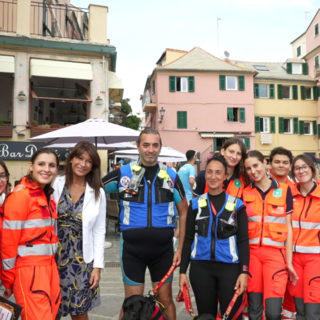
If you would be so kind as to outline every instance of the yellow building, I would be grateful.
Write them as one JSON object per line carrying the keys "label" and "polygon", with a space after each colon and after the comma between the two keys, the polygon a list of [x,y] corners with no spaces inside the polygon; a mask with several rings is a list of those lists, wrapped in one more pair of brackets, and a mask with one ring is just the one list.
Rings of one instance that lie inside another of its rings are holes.
{"label": "yellow building", "polygon": [[265,156],[269,155],[271,150],[275,147],[282,146],[292,151],[293,155],[297,155],[303,153],[311,153],[316,154],[318,149],[317,111],[318,89],[315,82],[308,74],[308,66],[302,59],[289,59],[284,63],[269,63],[236,61],[235,64],[243,67],[255,69],[259,72],[256,76],[254,82],[255,142],[256,149],[262,152]]}

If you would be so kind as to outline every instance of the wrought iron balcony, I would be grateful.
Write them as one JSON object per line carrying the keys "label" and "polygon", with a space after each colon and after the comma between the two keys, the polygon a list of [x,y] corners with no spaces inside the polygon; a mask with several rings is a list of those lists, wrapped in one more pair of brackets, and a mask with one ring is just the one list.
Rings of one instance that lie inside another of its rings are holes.
{"label": "wrought iron balcony", "polygon": [[0,0],[0,32],[12,33],[16,33],[17,17],[17,3],[15,2],[4,1]]}

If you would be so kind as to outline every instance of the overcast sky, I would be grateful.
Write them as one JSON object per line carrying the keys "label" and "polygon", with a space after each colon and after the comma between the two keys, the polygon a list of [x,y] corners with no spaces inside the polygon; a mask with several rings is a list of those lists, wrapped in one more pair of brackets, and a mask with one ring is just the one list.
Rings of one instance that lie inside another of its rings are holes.
{"label": "overcast sky", "polygon": [[[122,78],[124,86],[124,98],[130,98],[130,102],[135,113],[141,112],[141,106],[140,95],[143,91],[147,77],[153,70],[158,59],[166,48],[171,48],[189,51],[198,46],[217,56],[222,57],[219,52],[229,51],[231,59],[266,62],[283,62],[292,56],[291,42],[306,30],[306,26],[310,23],[320,6],[319,0],[161,0],[71,0],[72,5],[88,9],[89,3],[109,6],[107,28],[107,34],[111,44],[117,48],[117,74]],[[217,18],[222,18],[219,22],[219,49],[218,51]]]}

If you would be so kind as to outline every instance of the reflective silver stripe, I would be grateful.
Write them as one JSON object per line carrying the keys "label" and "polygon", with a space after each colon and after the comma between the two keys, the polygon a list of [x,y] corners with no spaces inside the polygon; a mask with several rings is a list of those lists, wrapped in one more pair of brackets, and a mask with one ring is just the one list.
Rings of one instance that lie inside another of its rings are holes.
{"label": "reflective silver stripe", "polygon": [[235,203],[236,201],[236,197],[229,195],[228,200],[228,202]]}
{"label": "reflective silver stripe", "polygon": [[261,216],[251,216],[249,217],[248,218],[248,222],[261,222]]}
{"label": "reflective silver stripe", "polygon": [[285,309],[283,309],[283,316],[289,319],[296,319],[296,313],[291,312]]}
{"label": "reflective silver stripe", "polygon": [[22,257],[26,256],[37,255],[35,256],[40,256],[44,255],[44,256],[48,255],[52,255],[56,253],[58,245],[58,243],[53,243],[55,244],[41,244],[33,245],[28,247],[25,245],[20,245],[18,248],[18,255]]}
{"label": "reflective silver stripe", "polygon": [[167,171],[167,166],[166,166],[162,163],[160,161],[159,166],[160,170],[164,170]]}
{"label": "reflective silver stripe", "polygon": [[126,201],[123,201],[124,213],[123,224],[125,225],[129,225],[130,217],[130,202]]}
{"label": "reflective silver stripe", "polygon": [[16,261],[16,257],[12,258],[6,259],[2,259],[2,269],[5,270],[9,270],[15,267]]}
{"label": "reflective silver stripe", "polygon": [[23,187],[25,185],[22,184],[21,183],[15,191],[20,191]]}
{"label": "reflective silver stripe", "polygon": [[173,218],[175,214],[174,207],[175,206],[174,202],[169,202],[168,209],[169,215],[167,217],[167,224],[170,225],[172,224]]}
{"label": "reflective silver stripe", "polygon": [[298,221],[292,221],[292,226],[295,228],[299,228],[311,230],[319,230],[320,228],[320,223],[303,222],[300,222],[300,225]]}
{"label": "reflective silver stripe", "polygon": [[198,234],[195,234],[194,243],[194,247],[191,253],[191,255],[194,259],[195,258],[197,251]]}
{"label": "reflective silver stripe", "polygon": [[288,223],[286,221],[286,217],[280,217],[270,216],[266,216],[265,218],[265,222],[274,223],[284,224]]}
{"label": "reflective silver stripe", "polygon": [[54,224],[54,219],[31,219],[33,220],[22,221],[16,220],[10,221],[12,220],[4,220],[3,223],[3,227],[4,229],[17,230],[29,228],[37,228],[53,226]]}
{"label": "reflective silver stripe", "polygon": [[231,237],[229,237],[229,246],[230,252],[232,256],[232,261],[235,262],[233,261],[237,261],[239,260],[236,250],[236,246],[235,237],[233,236]]}
{"label": "reflective silver stripe", "polygon": [[303,246],[293,246],[293,248],[295,252],[306,253],[320,253],[320,246],[313,247]]}
{"label": "reflective silver stripe", "polygon": [[278,242],[273,240],[269,238],[263,238],[263,244],[275,246],[284,246],[285,244],[285,242]]}
{"label": "reflective silver stripe", "polygon": [[118,188],[119,192],[119,193],[123,192],[128,189],[125,187],[120,187]]}
{"label": "reflective silver stripe", "polygon": [[259,238],[255,238],[253,239],[249,239],[249,243],[256,244],[260,243],[259,242]]}
{"label": "reflective silver stripe", "polygon": [[[210,216],[206,217],[200,217],[202,210],[202,209],[199,205],[198,208],[198,212],[196,218],[196,220],[205,219],[203,218],[207,218]],[[198,201],[199,203],[199,200],[204,199],[206,200],[207,198],[207,194],[208,193],[204,194],[200,196],[199,195]]]}

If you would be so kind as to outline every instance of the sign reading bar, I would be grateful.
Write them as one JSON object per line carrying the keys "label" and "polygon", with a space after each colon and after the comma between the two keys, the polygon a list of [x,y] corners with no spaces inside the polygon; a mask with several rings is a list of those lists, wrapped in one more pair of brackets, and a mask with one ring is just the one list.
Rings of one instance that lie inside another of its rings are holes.
{"label": "sign reading bar", "polygon": [[[39,149],[46,146],[46,144],[41,142],[25,142],[5,141],[0,141],[0,159],[5,160],[30,160],[33,154]],[[69,153],[70,153],[71,149],[60,149],[54,149],[54,150],[58,156],[61,161],[65,160]]]}

